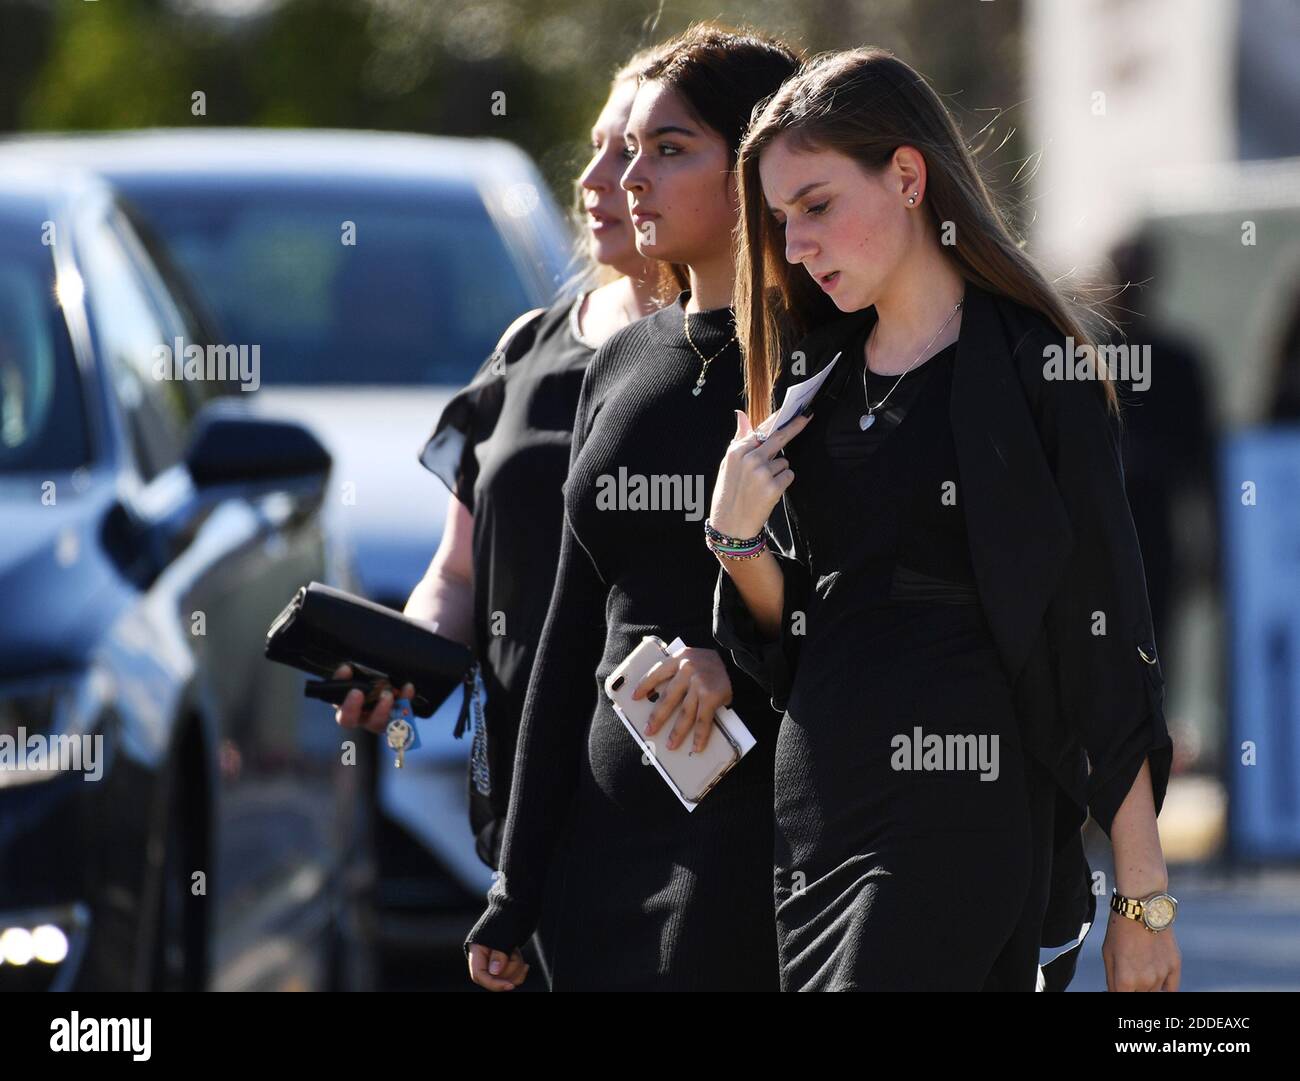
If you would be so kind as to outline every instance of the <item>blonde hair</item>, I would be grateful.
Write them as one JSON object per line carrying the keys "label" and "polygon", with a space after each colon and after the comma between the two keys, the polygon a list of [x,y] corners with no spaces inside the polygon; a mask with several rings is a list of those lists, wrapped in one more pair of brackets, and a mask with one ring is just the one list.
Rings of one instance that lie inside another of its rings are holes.
{"label": "blonde hair", "polygon": [[[612,267],[600,263],[594,258],[592,237],[587,227],[583,189],[579,178],[575,177],[572,183],[572,195],[569,210],[569,217],[576,238],[569,264],[576,268],[565,281],[559,292],[573,294],[607,284],[622,276]],[[610,81],[608,97],[624,81],[639,81],[640,72],[660,55],[662,45],[651,45],[637,51],[616,70]]]}

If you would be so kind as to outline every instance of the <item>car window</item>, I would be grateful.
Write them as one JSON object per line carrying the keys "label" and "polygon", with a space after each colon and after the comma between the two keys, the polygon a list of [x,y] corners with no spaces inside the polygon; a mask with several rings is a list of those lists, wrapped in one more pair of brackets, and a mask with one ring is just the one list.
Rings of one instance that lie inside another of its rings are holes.
{"label": "car window", "polygon": [[[183,340],[207,346],[220,344],[221,339],[214,326],[211,315],[204,307],[193,287],[173,261],[171,254],[145,221],[127,203],[120,206],[123,221],[129,226],[128,245],[162,316]],[[210,378],[183,381],[182,386],[188,395],[194,413],[215,397],[232,394],[238,391],[239,379],[233,373],[228,379]]]}
{"label": "car window", "polygon": [[170,179],[129,186],[130,202],[146,218],[216,318],[228,342],[258,350],[262,385],[315,384],[459,385],[468,382],[509,322],[533,305],[505,240],[473,188],[304,190],[302,183],[258,186]]}
{"label": "car window", "polygon": [[91,453],[83,388],[65,321],[56,301],[54,267],[49,248],[29,240],[0,235],[0,473],[35,473],[75,469],[90,462]]}
{"label": "car window", "polygon": [[97,218],[78,239],[88,309],[96,335],[97,351],[110,385],[123,410],[140,470],[147,480],[181,459],[192,411],[191,401],[172,365],[159,363],[174,350],[175,336],[163,315],[159,311],[126,247],[129,230],[115,213]]}

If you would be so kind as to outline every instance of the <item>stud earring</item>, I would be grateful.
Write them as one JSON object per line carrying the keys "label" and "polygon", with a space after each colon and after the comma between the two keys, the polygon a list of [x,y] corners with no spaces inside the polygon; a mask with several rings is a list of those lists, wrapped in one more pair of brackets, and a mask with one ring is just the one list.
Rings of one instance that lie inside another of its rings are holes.
{"label": "stud earring", "polygon": [[914,205],[916,200],[916,195],[914,194],[909,197],[908,202],[909,205]]}

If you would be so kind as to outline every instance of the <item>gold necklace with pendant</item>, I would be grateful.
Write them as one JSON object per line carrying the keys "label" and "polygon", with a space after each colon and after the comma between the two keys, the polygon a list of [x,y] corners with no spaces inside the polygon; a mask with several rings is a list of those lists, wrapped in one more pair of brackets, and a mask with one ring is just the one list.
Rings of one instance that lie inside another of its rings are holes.
{"label": "gold necklace with pendant", "polygon": [[700,351],[691,338],[689,330],[689,315],[683,307],[684,325],[685,335],[689,344],[702,362],[701,372],[692,391],[693,396],[699,396],[705,382],[709,365],[737,339],[734,331],[726,343],[711,357],[706,358]]}

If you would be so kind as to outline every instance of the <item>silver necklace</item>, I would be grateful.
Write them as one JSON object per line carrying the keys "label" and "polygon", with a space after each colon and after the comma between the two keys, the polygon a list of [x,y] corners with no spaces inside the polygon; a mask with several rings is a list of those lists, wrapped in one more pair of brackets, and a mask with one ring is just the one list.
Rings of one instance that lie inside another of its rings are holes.
{"label": "silver necklace", "polygon": [[690,337],[688,313],[683,309],[685,335],[690,346],[700,359],[702,363],[701,371],[695,385],[692,389],[692,394],[696,396],[700,395],[706,378],[708,368],[712,361],[729,347],[732,342],[736,340],[736,335],[734,331],[726,343],[712,356],[707,358],[701,352]]}
{"label": "silver necklace", "polygon": [[960,299],[939,329],[910,365],[902,372],[886,394],[875,406],[871,405],[867,392],[866,372],[869,364],[869,355],[864,363],[862,375],[864,398],[868,411],[859,418],[860,430],[865,431],[873,425],[876,419],[876,411],[882,407],[902,380],[928,352],[930,348],[962,306]]}

